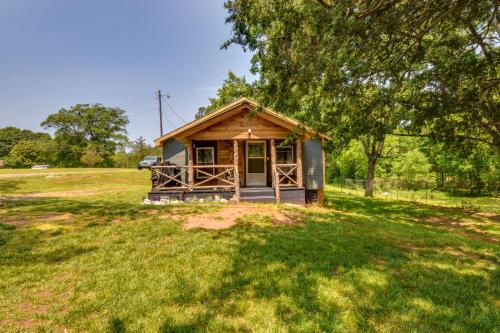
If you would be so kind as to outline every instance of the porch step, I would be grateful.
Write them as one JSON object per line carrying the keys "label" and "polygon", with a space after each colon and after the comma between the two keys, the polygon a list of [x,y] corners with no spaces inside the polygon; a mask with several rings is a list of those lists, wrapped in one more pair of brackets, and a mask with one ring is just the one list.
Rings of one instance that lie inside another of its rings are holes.
{"label": "porch step", "polygon": [[250,202],[269,203],[275,203],[276,201],[274,195],[272,196],[254,196],[240,197],[240,200],[246,202]]}
{"label": "porch step", "polygon": [[240,193],[240,197],[242,198],[253,197],[257,197],[266,196],[274,197],[274,191],[272,188],[268,187],[262,187],[258,188],[241,188]]}
{"label": "porch step", "polygon": [[270,187],[248,187],[244,188],[241,188],[240,193],[240,201],[252,202],[271,203],[275,203],[276,199],[275,200],[274,190]]}

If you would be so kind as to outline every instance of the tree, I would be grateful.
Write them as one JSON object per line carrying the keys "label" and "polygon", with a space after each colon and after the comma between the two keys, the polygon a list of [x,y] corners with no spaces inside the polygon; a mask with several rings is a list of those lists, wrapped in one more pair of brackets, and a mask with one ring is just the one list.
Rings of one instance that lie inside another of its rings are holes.
{"label": "tree", "polygon": [[133,141],[128,143],[124,146],[119,148],[118,151],[114,154],[113,159],[115,166],[122,167],[135,167],[146,156],[161,156],[161,150],[157,147],[152,146],[146,143],[146,140],[141,136]]}
{"label": "tree", "polygon": [[7,165],[16,168],[27,168],[37,164],[52,164],[55,150],[55,143],[51,140],[21,140],[11,150],[6,161]]}
{"label": "tree", "polygon": [[229,71],[228,76],[223,82],[222,86],[218,90],[217,97],[209,99],[209,105],[205,107],[200,107],[195,116],[196,119],[200,118],[211,112],[212,112],[241,97],[247,97],[257,99],[258,97],[258,88],[256,82],[249,83],[244,76],[239,77],[233,72]]}
{"label": "tree", "polygon": [[[435,1],[416,2],[405,0],[356,1],[334,1],[322,0],[306,2],[267,0],[244,1],[240,0],[227,0],[225,6],[229,13],[227,20],[233,27],[233,35],[222,47],[238,44],[253,51],[252,72],[260,74],[264,104],[271,104],[305,122],[311,127],[347,142],[354,138],[360,138],[368,159],[366,196],[372,196],[375,167],[378,159],[384,156],[384,143],[388,134],[405,133],[418,134],[424,126],[437,134],[438,128],[428,123],[437,118],[429,110],[439,110],[443,113],[450,114],[440,92],[447,89],[448,82],[435,91],[431,90],[435,76],[446,77],[448,70],[459,76],[461,71],[449,66],[432,66],[440,61],[446,61],[450,54],[460,56],[453,49],[453,41],[443,41],[450,34],[462,34],[469,46],[467,50],[477,49],[478,57],[488,59],[496,52],[498,42],[490,42],[483,52],[479,46],[492,34],[487,31],[491,25],[488,19],[497,17],[495,1],[462,1],[444,0],[445,4]],[[489,101],[488,116],[462,117],[470,128],[488,128],[490,133],[495,131],[498,101],[493,90],[483,92],[486,85],[473,91],[484,101]],[[494,65],[488,67],[488,81],[495,80]],[[473,32],[479,29],[485,33],[478,39]],[[434,92],[423,99],[427,90]],[[484,117],[486,125],[477,122]],[[452,101],[453,94],[445,94]]]}
{"label": "tree", "polygon": [[55,139],[58,144],[58,160],[62,165],[69,166],[77,166],[81,165],[81,158],[85,151],[91,146],[103,159],[103,165],[111,166],[113,162],[111,156],[116,150],[118,146],[127,140],[126,133],[126,127],[128,120],[124,110],[117,108],[112,108],[97,104],[78,104],[68,109],[62,109],[57,113],[51,115],[41,124],[46,128],[55,128]]}
{"label": "tree", "polygon": [[417,149],[413,149],[402,156],[395,162],[394,169],[394,173],[402,180],[408,184],[414,184],[418,181],[429,180],[430,174],[431,165],[428,160],[424,153]]}
{"label": "tree", "polygon": [[345,150],[344,150],[334,159],[335,165],[338,169],[339,175],[342,179],[355,179],[364,178],[366,174],[367,170],[366,171],[367,164],[366,157],[362,144],[356,140],[352,140],[349,144]]}
{"label": "tree", "polygon": [[81,161],[85,164],[91,168],[92,168],[96,165],[103,162],[104,159],[101,156],[96,149],[92,148],[88,148],[84,153],[81,158]]}
{"label": "tree", "polygon": [[143,160],[145,156],[159,156],[161,153],[160,149],[147,144],[145,139],[141,136],[129,144],[130,149],[131,147],[131,152],[130,152],[133,163],[136,164],[140,161]]}
{"label": "tree", "polygon": [[26,141],[34,140],[32,141],[41,140],[50,140],[50,135],[46,133],[38,132],[33,132],[29,130],[22,130],[18,128],[14,127],[6,127],[0,129],[0,157],[4,157],[8,155],[13,147],[19,142],[23,140]]}

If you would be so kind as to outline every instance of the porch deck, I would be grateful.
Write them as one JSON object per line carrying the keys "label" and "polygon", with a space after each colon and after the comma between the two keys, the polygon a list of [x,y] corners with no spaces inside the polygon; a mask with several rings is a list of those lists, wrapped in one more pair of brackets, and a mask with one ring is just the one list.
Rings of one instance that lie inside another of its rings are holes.
{"label": "porch deck", "polygon": [[[208,188],[197,188],[190,191],[182,188],[176,188],[178,189],[158,190],[153,190],[149,192],[148,199],[154,201],[160,200],[163,197],[167,197],[174,198],[178,200],[185,200],[189,198],[204,198],[204,199],[217,196],[229,200],[234,197],[235,193],[234,189]],[[240,190],[240,201],[243,202],[268,203],[275,203],[277,202],[274,189],[271,187],[242,187]],[[280,202],[289,203],[304,205],[306,201],[305,188],[291,187],[286,187],[281,189],[280,194]]]}

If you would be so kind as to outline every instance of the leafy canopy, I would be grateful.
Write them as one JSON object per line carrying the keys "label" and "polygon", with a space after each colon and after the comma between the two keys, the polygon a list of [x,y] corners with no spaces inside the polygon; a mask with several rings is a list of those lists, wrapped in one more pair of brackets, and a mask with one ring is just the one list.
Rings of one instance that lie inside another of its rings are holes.
{"label": "leafy canopy", "polygon": [[8,166],[16,168],[27,168],[37,164],[52,164],[54,161],[54,153],[56,149],[55,143],[51,140],[43,139],[41,140],[23,140],[18,142],[12,149],[6,160]]}
{"label": "leafy canopy", "polygon": [[57,113],[51,115],[41,124],[46,128],[55,128],[55,138],[59,146],[58,158],[61,164],[69,166],[78,166],[82,155],[87,148],[91,147],[103,157],[105,165],[112,165],[111,155],[116,151],[117,147],[127,141],[126,133],[126,126],[129,121],[123,109],[107,107],[99,104],[78,104],[68,109],[62,109]]}
{"label": "leafy canopy", "polygon": [[93,167],[97,164],[104,162],[102,157],[97,150],[91,147],[84,152],[84,153],[81,158],[81,161],[88,166],[92,168]]}
{"label": "leafy canopy", "polygon": [[[279,104],[281,110],[301,110],[302,118],[308,120],[310,125],[322,130],[334,127],[339,119],[354,124],[359,124],[360,117],[352,112],[355,108],[345,108],[345,104],[350,104],[349,99],[373,98],[369,91],[375,86],[386,92],[392,101],[405,106],[405,118],[413,120],[413,131],[441,139],[469,139],[486,142],[496,147],[500,147],[499,124],[499,81],[498,76],[500,35],[498,4],[497,0],[433,1],[429,0],[331,1],[227,0],[225,6],[229,14],[226,20],[233,25],[233,35],[224,45],[237,44],[254,51],[252,70],[260,74],[265,86],[264,95],[271,101]],[[354,137],[362,133],[361,128],[346,126]],[[371,124],[373,120],[367,119],[366,124]],[[344,101],[340,106],[336,101]]]}
{"label": "leafy canopy", "polygon": [[227,77],[223,82],[222,86],[218,89],[216,98],[209,98],[209,105],[205,107],[200,107],[195,117],[197,119],[202,117],[224,106],[241,97],[248,97],[256,99],[258,98],[258,88],[256,82],[248,82],[244,76],[240,77],[230,70]]}
{"label": "leafy canopy", "polygon": [[14,127],[6,127],[0,129],[0,158],[5,157],[9,154],[13,147],[19,142],[23,140],[34,140],[32,141],[41,140],[50,140],[50,135],[46,133],[38,132],[33,132],[29,130],[22,130],[18,128]]}
{"label": "leafy canopy", "polygon": [[229,14],[226,21],[232,24],[233,34],[223,47],[236,44],[253,51],[252,70],[260,75],[264,103],[292,115],[312,127],[342,141],[336,144],[346,144],[353,138],[361,140],[368,160],[367,183],[367,196],[372,192],[369,188],[378,158],[383,157],[384,141],[388,134],[404,134],[429,136],[437,140],[450,142],[464,139],[485,142],[500,150],[498,101],[499,97],[497,72],[498,64],[498,5],[496,0],[435,1],[429,0],[332,1],[226,0],[225,6]]}

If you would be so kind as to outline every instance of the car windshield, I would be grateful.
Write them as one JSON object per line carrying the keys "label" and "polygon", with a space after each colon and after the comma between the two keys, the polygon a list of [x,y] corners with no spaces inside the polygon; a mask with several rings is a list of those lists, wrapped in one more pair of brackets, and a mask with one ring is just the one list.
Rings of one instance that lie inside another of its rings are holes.
{"label": "car windshield", "polygon": [[147,156],[143,159],[146,160],[156,160],[156,157],[154,156]]}

